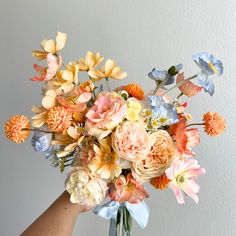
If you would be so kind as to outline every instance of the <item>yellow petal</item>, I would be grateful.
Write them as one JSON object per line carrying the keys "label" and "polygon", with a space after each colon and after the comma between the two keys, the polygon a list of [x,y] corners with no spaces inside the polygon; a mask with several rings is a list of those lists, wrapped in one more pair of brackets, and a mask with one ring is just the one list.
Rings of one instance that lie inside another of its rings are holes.
{"label": "yellow petal", "polygon": [[47,54],[49,53],[46,52],[35,50],[33,52],[32,50],[32,55],[38,59],[39,60],[43,60],[47,58]]}
{"label": "yellow petal", "polygon": [[115,66],[116,68],[116,64],[113,60],[109,59],[105,62],[105,74],[108,78],[109,77],[111,73],[114,68]]}
{"label": "yellow petal", "polygon": [[67,35],[65,33],[57,32],[56,41],[56,51],[59,51],[63,49],[65,45],[67,37]]}
{"label": "yellow petal", "polygon": [[56,46],[54,40],[43,40],[41,43],[41,47],[47,52],[49,52],[53,54],[56,52]]}
{"label": "yellow petal", "polygon": [[42,100],[42,105],[48,110],[53,107],[54,107],[56,102],[55,97],[47,96],[45,96]]}
{"label": "yellow petal", "polygon": [[64,80],[71,81],[72,83],[73,79],[73,73],[71,71],[65,70],[64,72],[63,70],[62,76]]}

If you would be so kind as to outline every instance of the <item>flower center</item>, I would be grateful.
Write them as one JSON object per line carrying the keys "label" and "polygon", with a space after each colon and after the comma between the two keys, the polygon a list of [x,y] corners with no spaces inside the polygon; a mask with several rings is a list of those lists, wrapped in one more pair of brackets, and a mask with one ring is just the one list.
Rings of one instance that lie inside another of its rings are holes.
{"label": "flower center", "polygon": [[103,160],[105,163],[110,163],[112,161],[112,157],[110,155],[106,155]]}
{"label": "flower center", "polygon": [[180,184],[184,183],[185,181],[185,177],[181,175],[178,175],[176,179],[176,182]]}
{"label": "flower center", "polygon": [[217,69],[215,67],[213,63],[209,62],[208,65],[209,67],[213,72],[215,75],[217,73]]}
{"label": "flower center", "polygon": [[73,105],[76,105],[77,98],[74,96],[72,96],[68,98],[69,103]]}

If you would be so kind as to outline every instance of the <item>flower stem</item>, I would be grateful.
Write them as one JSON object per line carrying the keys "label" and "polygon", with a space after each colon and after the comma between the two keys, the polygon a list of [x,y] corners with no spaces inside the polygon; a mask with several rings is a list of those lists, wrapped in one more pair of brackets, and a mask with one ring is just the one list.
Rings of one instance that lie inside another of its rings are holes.
{"label": "flower stem", "polygon": [[168,93],[177,87],[178,87],[191,80],[197,77],[197,74],[194,75],[186,79],[181,81],[174,86],[168,90],[163,94],[163,97]]}
{"label": "flower stem", "polygon": [[21,130],[32,131],[37,131],[45,133],[52,133],[54,132],[42,130],[38,129],[24,128]]}
{"label": "flower stem", "polygon": [[204,123],[193,123],[186,126],[187,127],[199,125],[204,125]]}
{"label": "flower stem", "polygon": [[109,84],[109,80],[108,82],[109,78],[104,78],[106,79],[106,83],[108,91],[110,92],[111,90]]}
{"label": "flower stem", "polygon": [[177,101],[180,97],[184,95],[182,92],[177,96],[176,100],[177,98]]}

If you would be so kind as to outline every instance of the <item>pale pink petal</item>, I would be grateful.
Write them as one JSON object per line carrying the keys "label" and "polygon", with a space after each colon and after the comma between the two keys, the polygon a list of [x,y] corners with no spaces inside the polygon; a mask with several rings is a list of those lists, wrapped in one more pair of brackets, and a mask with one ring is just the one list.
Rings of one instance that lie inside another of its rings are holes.
{"label": "pale pink petal", "polygon": [[180,204],[184,204],[184,199],[183,194],[180,187],[176,184],[172,182],[171,181],[168,185],[169,188],[172,189],[172,190],[174,193],[178,203]]}

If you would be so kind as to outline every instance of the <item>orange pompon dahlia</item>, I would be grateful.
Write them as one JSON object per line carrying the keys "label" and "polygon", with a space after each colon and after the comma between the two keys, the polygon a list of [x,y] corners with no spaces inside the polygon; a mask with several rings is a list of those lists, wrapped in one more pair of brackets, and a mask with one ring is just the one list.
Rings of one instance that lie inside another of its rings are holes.
{"label": "orange pompon dahlia", "polygon": [[8,120],[5,125],[4,130],[6,137],[13,142],[17,143],[18,144],[22,142],[24,142],[25,138],[26,138],[29,136],[30,132],[30,122],[28,118],[26,116],[22,115],[15,115]]}
{"label": "orange pompon dahlia", "polygon": [[68,129],[71,124],[72,117],[72,113],[64,107],[60,106],[56,106],[56,107],[51,108],[48,113],[46,123],[51,131],[59,133],[62,133]]}
{"label": "orange pompon dahlia", "polygon": [[165,174],[164,175],[151,179],[150,184],[157,189],[162,190],[166,188],[167,188],[167,186],[170,181]]}
{"label": "orange pompon dahlia", "polygon": [[136,84],[132,83],[134,84],[129,84],[125,86],[123,86],[123,89],[127,92],[128,92],[129,95],[138,99],[138,100],[142,100],[144,97],[144,91],[140,85]]}
{"label": "orange pompon dahlia", "polygon": [[208,112],[203,115],[203,119],[205,127],[204,128],[206,133],[211,136],[215,136],[220,135],[224,131],[226,127],[226,123],[225,118],[220,115],[219,113],[213,112]]}

